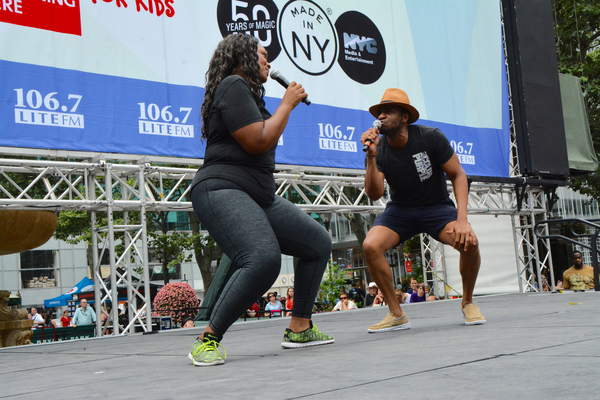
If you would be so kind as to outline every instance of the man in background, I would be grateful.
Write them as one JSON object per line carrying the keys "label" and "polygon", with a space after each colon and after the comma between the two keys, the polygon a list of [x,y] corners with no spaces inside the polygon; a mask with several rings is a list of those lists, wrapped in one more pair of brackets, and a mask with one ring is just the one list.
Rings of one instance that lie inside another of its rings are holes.
{"label": "man in background", "polygon": [[573,265],[563,273],[563,285],[564,289],[579,290],[594,289],[594,276],[593,267],[584,264],[583,261],[582,253],[576,250],[572,255],[572,259]]}
{"label": "man in background", "polygon": [[80,325],[91,325],[96,323],[96,317],[95,313],[93,309],[88,307],[87,299],[82,299],[80,303],[80,307],[76,311],[72,321],[73,327],[76,327]]}
{"label": "man in background", "polygon": [[32,307],[31,310],[32,320],[34,321],[34,325],[43,325],[44,323],[44,319],[38,312],[36,308]]}

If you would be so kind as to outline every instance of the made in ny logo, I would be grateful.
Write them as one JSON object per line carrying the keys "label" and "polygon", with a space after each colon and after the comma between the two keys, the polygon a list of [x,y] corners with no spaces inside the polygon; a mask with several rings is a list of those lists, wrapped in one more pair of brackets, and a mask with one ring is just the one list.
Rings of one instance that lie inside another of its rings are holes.
{"label": "made in ny logo", "polygon": [[315,76],[326,74],[337,61],[342,69],[352,80],[364,84],[374,83],[381,77],[385,69],[386,53],[382,35],[370,18],[357,11],[347,11],[341,15],[333,25],[329,17],[333,12],[329,8],[325,10],[312,0],[289,0],[280,11],[272,0],[220,0],[217,7],[218,24],[223,37],[232,34],[253,34],[267,50],[269,55],[269,62],[275,60],[283,50],[293,64],[304,73]]}
{"label": "made in ny logo", "polygon": [[70,34],[81,36],[81,26],[80,7],[79,0],[0,0],[0,22],[40,29],[61,33]]}

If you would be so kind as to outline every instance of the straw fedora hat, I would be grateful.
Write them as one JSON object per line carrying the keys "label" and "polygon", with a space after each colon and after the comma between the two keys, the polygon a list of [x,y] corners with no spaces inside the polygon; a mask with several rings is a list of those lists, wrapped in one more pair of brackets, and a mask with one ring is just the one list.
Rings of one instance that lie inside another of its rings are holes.
{"label": "straw fedora hat", "polygon": [[394,88],[387,88],[379,104],[374,105],[369,108],[369,112],[376,118],[379,116],[378,111],[379,107],[385,104],[393,104],[398,105],[404,108],[409,112],[410,116],[408,123],[409,124],[416,122],[419,118],[419,113],[416,108],[410,105],[410,101],[406,92],[400,89]]}

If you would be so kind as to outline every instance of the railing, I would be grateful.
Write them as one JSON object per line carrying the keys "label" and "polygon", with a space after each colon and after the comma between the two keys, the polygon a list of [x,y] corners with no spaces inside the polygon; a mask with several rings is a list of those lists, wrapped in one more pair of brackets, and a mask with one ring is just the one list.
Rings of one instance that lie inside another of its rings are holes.
{"label": "railing", "polygon": [[[248,316],[248,311],[243,312],[245,313],[239,318],[244,318],[244,321],[249,318],[258,318],[256,319],[265,318],[275,318],[284,317],[287,312],[291,312],[291,310],[282,309],[280,310],[267,310],[263,308],[256,311],[251,311],[257,314],[253,317]],[[182,313],[188,316],[193,318],[197,315],[200,310],[210,309],[212,307],[191,307],[193,308],[173,309],[153,309],[152,312],[153,316],[159,312],[173,313]],[[272,315],[275,313],[279,313],[282,315],[276,316]]]}
{"label": "railing", "polygon": [[[274,310],[259,309],[258,311],[248,311],[244,312],[243,318],[245,322],[247,318],[258,318],[256,319],[264,318],[268,318],[270,319],[274,317],[275,318],[285,317],[287,313],[293,311],[288,309]],[[252,317],[247,315],[247,314],[251,312],[254,312],[256,315]],[[275,313],[280,313],[280,315],[272,315]],[[265,314],[270,314],[268,315],[263,315]]]}

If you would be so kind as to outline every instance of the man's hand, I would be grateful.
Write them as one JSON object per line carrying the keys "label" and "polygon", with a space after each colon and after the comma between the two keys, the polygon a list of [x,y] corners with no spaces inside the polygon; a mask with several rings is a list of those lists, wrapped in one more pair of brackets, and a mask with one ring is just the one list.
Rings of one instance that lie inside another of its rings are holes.
{"label": "man's hand", "polygon": [[379,142],[379,128],[375,128],[375,129],[372,128],[365,132],[361,135],[361,142],[364,146],[365,142],[365,141],[370,140],[372,144],[369,146],[369,150],[367,151],[367,155],[372,155],[377,153],[377,146]]}
{"label": "man's hand", "polygon": [[448,234],[454,234],[455,238],[453,247],[457,250],[461,251],[461,247],[466,252],[469,248],[469,247],[478,245],[478,241],[476,236],[470,224],[466,221],[457,221],[445,232]]}

